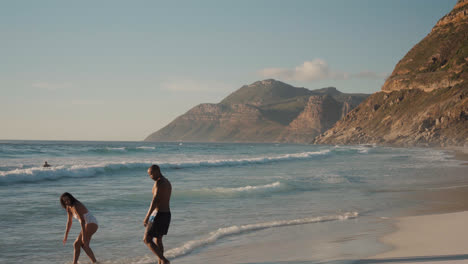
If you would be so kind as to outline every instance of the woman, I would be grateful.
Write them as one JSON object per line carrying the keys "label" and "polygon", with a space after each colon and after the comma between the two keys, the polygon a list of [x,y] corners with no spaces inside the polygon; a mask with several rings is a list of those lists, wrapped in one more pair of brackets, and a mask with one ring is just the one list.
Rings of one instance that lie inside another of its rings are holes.
{"label": "woman", "polygon": [[70,194],[70,193],[66,192],[61,195],[60,200],[62,207],[66,209],[68,216],[66,230],[65,235],[63,241],[64,246],[67,240],[69,231],[72,225],[72,216],[76,218],[80,222],[81,226],[81,231],[74,243],[74,255],[73,262],[74,264],[78,263],[78,259],[80,254],[80,248],[82,247],[86,253],[93,263],[96,263],[96,259],[93,252],[89,246],[90,241],[93,234],[97,231],[98,227],[98,223],[96,219],[87,209],[82,203],[75,198]]}

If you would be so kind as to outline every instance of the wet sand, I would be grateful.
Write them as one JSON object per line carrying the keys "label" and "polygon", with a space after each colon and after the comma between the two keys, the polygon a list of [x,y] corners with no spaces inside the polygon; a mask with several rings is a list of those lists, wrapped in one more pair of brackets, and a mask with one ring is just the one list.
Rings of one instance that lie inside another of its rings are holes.
{"label": "wet sand", "polygon": [[468,263],[468,211],[463,212],[398,218],[396,224],[398,231],[387,235],[381,239],[382,242],[393,247],[391,251],[375,256],[361,263],[418,263],[445,264]]}
{"label": "wet sand", "polygon": [[[408,263],[443,264],[468,263],[468,186],[452,186],[424,191],[415,195],[414,199],[420,199],[426,201],[431,204],[430,208],[417,210],[412,213],[416,216],[403,217],[397,218],[395,223],[396,231],[383,236],[380,241],[387,245],[391,246],[393,249],[389,251],[375,256],[368,259],[355,262],[356,263]],[[452,149],[455,159],[466,161],[465,165],[468,165],[468,153],[467,148]],[[467,168],[467,179],[468,177],[468,166]]]}

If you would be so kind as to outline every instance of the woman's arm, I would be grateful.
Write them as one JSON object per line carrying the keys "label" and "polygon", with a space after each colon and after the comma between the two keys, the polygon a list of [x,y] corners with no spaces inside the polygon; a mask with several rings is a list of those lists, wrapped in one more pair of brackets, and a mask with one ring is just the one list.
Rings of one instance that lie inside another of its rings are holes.
{"label": "woman's arm", "polygon": [[63,243],[65,245],[67,240],[70,229],[72,225],[72,214],[69,208],[67,206],[66,212],[67,210],[67,220],[66,231],[64,236]]}

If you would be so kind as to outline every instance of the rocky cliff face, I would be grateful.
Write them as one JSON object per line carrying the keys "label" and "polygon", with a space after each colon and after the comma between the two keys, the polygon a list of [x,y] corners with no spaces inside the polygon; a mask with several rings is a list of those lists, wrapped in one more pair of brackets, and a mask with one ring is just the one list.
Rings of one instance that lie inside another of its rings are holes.
{"label": "rocky cliff face", "polygon": [[310,142],[317,135],[323,132],[369,95],[361,94],[344,94],[333,88],[326,88],[312,91],[304,88],[297,88],[275,80],[265,80],[244,86],[224,99],[218,104],[202,104],[193,108],[183,115],[177,118],[165,127],[147,137],[145,141],[181,141],[204,142]]}
{"label": "rocky cliff face", "polygon": [[[273,137],[277,136],[281,126],[264,118],[258,108],[245,104],[234,104],[229,106],[218,104],[202,104],[195,107],[183,115],[179,117],[162,129],[150,135],[145,141],[179,141],[202,142],[235,142],[252,141],[249,139],[257,139],[254,141],[266,142]],[[269,135],[263,139],[256,136],[259,134]]]}
{"label": "rocky cliff face", "polygon": [[364,144],[375,143],[384,145],[405,146],[462,146],[468,143],[468,87],[465,85],[438,89],[431,92],[426,92],[415,89],[394,91],[390,93],[379,92],[372,95],[361,104],[348,114],[333,127],[320,136],[316,138],[315,143],[322,144]]}
{"label": "rocky cliff face", "polygon": [[468,144],[468,16],[468,0],[460,0],[452,11],[441,19],[427,36],[410,50],[406,56],[397,64],[392,74],[385,83],[381,91],[372,95],[338,122],[330,129],[315,139],[315,143],[322,144],[351,144],[374,143],[402,146],[433,146],[462,145]]}
{"label": "rocky cliff face", "polygon": [[333,126],[336,122],[345,116],[350,110],[356,106],[351,100],[351,97],[344,101],[338,101],[329,95],[325,95],[321,96],[310,96],[306,106],[302,112],[289,124],[279,138],[279,141],[300,143],[307,142],[314,138]]}
{"label": "rocky cliff face", "polygon": [[468,61],[468,4],[467,0],[460,0],[453,10],[439,21],[428,35],[420,42],[411,49],[406,55],[396,66],[393,72],[382,88],[383,91],[391,91],[405,89],[420,89],[426,91],[430,91],[440,88],[452,87],[468,79],[467,65]]}

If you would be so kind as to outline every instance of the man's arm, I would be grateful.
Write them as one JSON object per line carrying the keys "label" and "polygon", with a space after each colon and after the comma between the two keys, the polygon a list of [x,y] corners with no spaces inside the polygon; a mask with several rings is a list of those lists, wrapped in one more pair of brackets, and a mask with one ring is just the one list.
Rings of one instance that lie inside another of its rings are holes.
{"label": "man's arm", "polygon": [[153,196],[149,209],[145,218],[143,222],[143,225],[146,227],[147,224],[150,216],[153,211],[157,206],[159,198],[160,189],[159,186],[159,182],[155,183],[157,187],[156,193]]}

